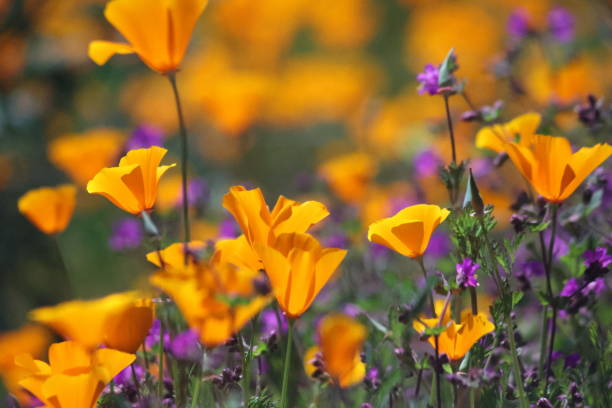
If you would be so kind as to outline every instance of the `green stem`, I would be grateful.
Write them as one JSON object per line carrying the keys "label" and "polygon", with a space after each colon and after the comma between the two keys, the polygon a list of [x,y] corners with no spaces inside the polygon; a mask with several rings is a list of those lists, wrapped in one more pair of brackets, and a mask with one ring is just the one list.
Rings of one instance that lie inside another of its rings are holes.
{"label": "green stem", "polygon": [[551,203],[552,217],[551,235],[548,250],[546,273],[547,289],[549,300],[552,304],[552,318],[551,316],[552,326],[550,332],[550,338],[548,346],[549,346],[545,376],[545,387],[548,387],[548,379],[551,373],[552,356],[554,349],[554,343],[556,331],[556,322],[557,314],[556,299],[554,299],[551,280],[552,280],[552,274],[553,254],[557,228],[558,208],[558,204]]}
{"label": "green stem", "polygon": [[545,305],[542,312],[542,323],[541,321],[542,328],[542,332],[540,340],[540,356],[538,368],[538,378],[542,379],[544,375],[545,357],[547,348],[548,332],[548,307],[549,306]]}
{"label": "green stem", "polygon": [[287,402],[288,394],[287,396],[289,377],[290,366],[292,355],[292,348],[294,321],[291,319],[289,319],[288,324],[288,334],[284,365],[282,385],[281,402],[281,408],[289,408],[288,401]]}
{"label": "green stem", "polygon": [[437,408],[442,408],[441,397],[440,381],[439,352],[439,336],[434,336],[435,344],[435,365],[434,370],[435,378],[436,394]]}
{"label": "green stem", "polygon": [[246,406],[250,395],[251,373],[251,365],[253,354],[253,346],[255,334],[255,324],[258,318],[258,315],[253,319],[253,323],[251,325],[251,330],[248,348],[248,350],[245,356],[244,368],[243,383],[243,392],[244,406]]}
{"label": "green stem", "polygon": [[478,304],[476,288],[474,287],[469,287],[470,298],[471,300],[471,305],[472,313],[474,316],[478,314]]}
{"label": "green stem", "polygon": [[[423,258],[421,255],[420,257],[416,258],[417,262],[418,263],[420,267],[426,282],[424,283],[427,283],[427,273],[426,269],[424,265]],[[430,306],[431,312],[433,317],[436,317],[435,302],[434,304],[433,290],[429,295]]]}
{"label": "green stem", "polygon": [[444,95],[445,109],[447,118],[447,122],[449,130],[449,134],[451,143],[452,153],[452,163],[456,163],[457,162],[456,157],[456,152],[454,132],[450,110],[449,105],[449,96],[445,94]]}
{"label": "green stem", "polygon": [[159,335],[160,336],[159,340],[158,369],[159,367],[158,382],[158,394],[160,401],[163,401],[164,391],[164,328],[162,316],[162,310],[163,306],[161,303],[158,310],[160,326]]}
{"label": "green stem", "polygon": [[182,213],[185,251],[184,256],[184,264],[187,265],[188,259],[188,255],[187,246],[190,241],[189,207],[188,192],[188,152],[189,152],[187,132],[177,83],[176,78],[175,72],[168,74],[168,78],[171,84],[174,95],[179,123],[181,142],[181,166],[182,188]]}

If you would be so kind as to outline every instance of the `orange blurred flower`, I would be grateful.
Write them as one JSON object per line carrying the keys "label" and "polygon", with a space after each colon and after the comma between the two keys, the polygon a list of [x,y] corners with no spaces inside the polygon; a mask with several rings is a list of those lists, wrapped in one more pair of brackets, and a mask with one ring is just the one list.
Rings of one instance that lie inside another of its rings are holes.
{"label": "orange blurred flower", "polygon": [[16,365],[14,361],[16,356],[24,353],[28,353],[38,357],[47,347],[51,340],[50,333],[42,327],[35,325],[25,325],[14,331],[0,333],[0,375],[9,393],[13,394],[23,406],[31,400],[30,395],[25,392],[19,385],[19,381],[27,374],[22,368]]}
{"label": "orange blurred flower", "polygon": [[32,358],[30,354],[21,354],[15,358],[15,363],[30,374],[19,382],[22,387],[30,392],[44,403],[46,407],[63,408],[94,408],[98,399],[104,388],[112,379],[135,360],[136,355],[106,348],[92,351],[73,341],[52,344],[49,349],[49,364]]}
{"label": "orange blurred flower", "polygon": [[65,230],[71,219],[75,207],[76,187],[70,184],[66,184],[56,187],[43,187],[29,191],[20,198],[18,202],[18,210],[25,216],[40,230],[46,234],[56,234]]}
{"label": "orange blurred flower", "polygon": [[518,141],[522,145],[529,145],[530,139],[535,133],[541,121],[541,115],[537,113],[531,112],[519,116],[504,124],[496,124],[484,127],[476,134],[476,145],[478,148],[491,150],[497,153],[502,153],[505,148],[505,143]]}
{"label": "orange blurred flower", "polygon": [[115,349],[131,353],[135,352],[144,340],[153,322],[153,309],[150,299],[143,299],[137,292],[125,292],[110,295],[100,299],[92,300],[76,300],[62,303],[54,306],[35,309],[30,314],[31,319],[46,325],[53,329],[63,337],[74,341],[88,348],[93,348],[103,345]]}
{"label": "orange blurred flower", "polygon": [[250,245],[257,250],[255,244],[266,245],[272,245],[279,234],[286,233],[304,233],[312,226],[327,217],[329,213],[327,209],[322,203],[315,201],[309,201],[302,203],[294,201],[283,196],[279,197],[274,208],[271,212],[266,203],[262,192],[259,188],[248,190],[241,186],[233,186],[223,199],[223,207],[233,215]]}
{"label": "orange blurred flower", "polygon": [[436,227],[445,220],[451,211],[439,207],[435,205],[420,204],[407,207],[391,217],[380,220],[370,225],[368,232],[368,239],[373,242],[383,245],[405,256],[412,258],[417,258],[422,256],[425,252],[432,234]]}
{"label": "orange blurred flower", "polygon": [[334,248],[323,248],[315,238],[308,234],[295,232],[279,235],[273,246],[262,244],[258,244],[258,252],[261,256],[265,270],[279,305],[289,318],[297,318],[307,310],[323,287],[332,276],[346,255],[347,251]]}
{"label": "orange blurred flower", "polygon": [[367,335],[366,327],[349,316],[342,314],[331,314],[322,319],[318,327],[319,339],[319,346],[313,346],[306,353],[304,357],[304,363],[307,374],[311,376],[319,368],[314,366],[312,362],[320,355],[323,365],[322,369],[334,379],[340,387],[344,388],[357,384],[364,378],[366,369],[365,365],[361,358],[361,349]]}
{"label": "orange blurred flower", "polygon": [[178,70],[190,41],[193,30],[198,19],[206,7],[208,0],[112,0],[107,5],[104,13],[106,18],[126,39],[128,43],[118,43],[106,41],[93,41],[89,47],[89,57],[99,65],[104,65],[114,54],[127,54],[136,53],[147,66],[162,74],[167,74]]}
{"label": "orange blurred flower", "polygon": [[122,148],[124,137],[119,131],[111,129],[94,129],[80,134],[68,134],[55,139],[50,142],[48,146],[48,156],[50,161],[60,169],[69,175],[74,182],[81,186],[85,186],[90,179],[99,171],[103,168],[109,166],[118,156]]}
{"label": "orange blurred flower", "polygon": [[362,201],[366,195],[370,186],[370,181],[376,176],[376,164],[370,156],[364,153],[355,152],[333,158],[323,163],[319,168],[319,173],[328,183],[330,187],[339,198],[348,203],[356,203]]}
{"label": "orange blurred flower", "polygon": [[154,146],[150,148],[130,150],[120,161],[118,167],[105,168],[98,172],[95,176],[87,185],[87,191],[91,194],[99,194],[105,197],[119,208],[133,214],[139,214],[143,211],[149,211],[153,209],[157,196],[158,183],[163,174],[170,168],[174,168],[175,164],[160,166],[160,162],[168,150],[160,147]]}
{"label": "orange blurred flower", "polygon": [[[446,354],[452,360],[457,360],[462,358],[481,337],[495,330],[495,325],[489,321],[486,314],[479,312],[476,316],[467,310],[462,312],[461,319],[461,323],[458,324],[454,321],[450,319],[450,312],[447,311],[442,320],[438,318],[427,318],[421,317],[420,319],[413,321],[413,326],[416,331],[423,334],[427,328],[434,328],[447,326],[446,330],[438,336],[438,348],[440,353]],[[434,336],[429,336],[428,341],[431,346],[435,348],[435,340]]]}
{"label": "orange blurred flower", "polygon": [[260,295],[256,292],[254,285],[256,279],[260,278],[259,261],[245,238],[242,236],[232,240],[225,240],[217,242],[214,254],[208,259],[202,259],[200,252],[204,247],[204,243],[196,241],[189,243],[188,248],[190,254],[188,266],[183,265],[184,243],[174,244],[157,254],[151,252],[146,258],[160,267],[159,254],[163,260],[163,267],[150,278],[151,283],[166,292],[172,297],[191,328],[199,333],[200,340],[206,347],[214,347],[224,343],[271,301],[270,296]]}
{"label": "orange blurred flower", "polygon": [[566,138],[541,135],[534,135],[529,146],[524,146],[518,143],[506,143],[506,150],[510,158],[520,172],[530,183],[536,191],[548,201],[558,203],[566,199],[574,192],[590,173],[594,170],[612,154],[612,146],[602,143],[589,148],[584,147],[575,153],[573,153],[569,142]]}

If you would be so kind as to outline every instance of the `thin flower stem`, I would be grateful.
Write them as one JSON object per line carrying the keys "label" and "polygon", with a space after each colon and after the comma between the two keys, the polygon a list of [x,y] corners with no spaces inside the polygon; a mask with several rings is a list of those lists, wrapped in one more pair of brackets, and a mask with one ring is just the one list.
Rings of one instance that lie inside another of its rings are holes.
{"label": "thin flower stem", "polygon": [[445,111],[446,109],[447,123],[448,125],[451,144],[452,152],[452,162],[455,163],[457,162],[455,141],[453,125],[449,106],[449,96],[445,94],[444,93]]}
{"label": "thin flower stem", "polygon": [[159,315],[160,328],[159,333],[159,344],[158,365],[159,369],[158,380],[158,394],[160,401],[163,401],[164,393],[164,329],[163,320],[161,315],[162,307],[160,307],[158,311]]}
{"label": "thin flower stem", "polygon": [[465,90],[461,93],[461,94],[463,98],[470,108],[471,110],[476,111],[478,110],[474,103],[472,101],[469,97]]}
{"label": "thin flower stem", "polygon": [[557,204],[551,203],[552,217],[551,235],[548,250],[548,261],[546,271],[547,289],[549,300],[552,304],[552,326],[550,332],[550,336],[547,363],[545,375],[545,389],[548,385],[548,379],[551,373],[552,356],[554,349],[554,344],[556,329],[557,308],[552,289],[552,274],[553,254],[557,228],[558,208]]}
{"label": "thin flower stem", "polygon": [[189,207],[188,190],[188,155],[189,149],[187,132],[179,92],[176,79],[176,73],[172,73],[168,74],[168,78],[171,84],[174,95],[179,123],[181,142],[181,161],[182,193],[182,207],[183,229],[183,238],[185,247],[184,260],[184,264],[187,265],[188,259],[188,255],[187,246],[190,241]]}
{"label": "thin flower stem", "polygon": [[472,315],[477,315],[478,313],[478,304],[476,288],[474,287],[469,287],[469,290],[471,302]]}
{"label": "thin flower stem", "polygon": [[439,335],[434,336],[435,346],[435,365],[434,369],[436,388],[436,394],[437,408],[441,408],[442,406],[441,400],[440,379],[440,375],[439,370],[440,372],[439,361]]}
{"label": "thin flower stem", "polygon": [[[421,255],[420,257],[416,258],[417,261],[420,267],[424,277],[425,281],[427,281],[427,273],[426,269],[424,265],[423,258]],[[433,290],[429,295],[430,305],[432,316],[436,317],[435,305],[433,295]]]}
{"label": "thin flower stem", "polygon": [[131,369],[132,380],[133,380],[136,392],[137,401],[140,402],[141,399],[140,384],[137,378],[134,363],[130,365]]}
{"label": "thin flower stem", "polygon": [[544,375],[545,357],[547,349],[548,331],[548,307],[549,306],[545,305],[542,312],[542,332],[540,342],[540,356],[538,368],[538,378],[542,379]]}
{"label": "thin flower stem", "polygon": [[288,321],[288,334],[284,365],[282,385],[281,400],[280,408],[289,408],[287,399],[288,397],[287,393],[288,389],[289,375],[290,368],[292,355],[292,346],[293,336],[294,322],[291,318]]}
{"label": "thin flower stem", "polygon": [[56,246],[59,257],[60,262],[69,288],[69,292],[75,297],[78,295],[75,281],[74,276],[66,261],[60,240],[59,234],[53,235],[53,240]]}

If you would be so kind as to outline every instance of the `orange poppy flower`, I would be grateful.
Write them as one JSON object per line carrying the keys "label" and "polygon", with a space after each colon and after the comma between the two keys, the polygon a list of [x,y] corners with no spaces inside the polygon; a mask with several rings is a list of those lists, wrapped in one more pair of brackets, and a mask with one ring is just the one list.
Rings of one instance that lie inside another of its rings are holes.
{"label": "orange poppy flower", "polygon": [[392,217],[386,218],[373,223],[369,226],[368,235],[368,239],[373,242],[383,245],[405,256],[412,258],[418,258],[424,254],[428,246],[432,233],[447,217],[451,211],[433,205],[419,204],[405,208]]}
{"label": "orange poppy flower", "polygon": [[14,331],[4,332],[0,333],[0,376],[9,393],[13,394],[21,404],[25,406],[31,399],[30,395],[19,386],[19,382],[27,373],[20,367],[16,365],[14,361],[16,356],[24,353],[28,353],[38,357],[46,350],[51,340],[51,335],[46,329],[40,326],[28,324]]}
{"label": "orange poppy flower", "polygon": [[526,145],[530,142],[531,138],[535,133],[541,121],[541,115],[537,113],[531,112],[519,116],[504,124],[496,124],[484,127],[477,133],[476,140],[476,147],[483,149],[485,148],[500,153],[505,152],[505,144],[508,142],[514,142],[518,141],[521,145]]}
{"label": "orange poppy flower", "polygon": [[[488,320],[486,314],[481,312],[476,315],[467,310],[462,312],[460,325],[450,319],[450,312],[446,313],[441,323],[441,327],[448,326],[445,331],[438,336],[438,348],[440,353],[444,353],[452,360],[457,360],[462,358],[481,337],[491,332],[495,329],[495,325]],[[424,333],[426,328],[436,328],[440,322],[438,318],[421,318],[413,322],[414,329],[420,333]],[[433,335],[427,339],[431,346],[435,348],[435,340]]]}
{"label": "orange poppy flower", "polygon": [[155,204],[159,180],[168,169],[174,167],[175,164],[160,166],[161,161],[167,152],[164,148],[154,146],[150,148],[130,150],[120,161],[118,167],[104,168],[87,184],[87,191],[91,194],[99,194],[105,197],[119,208],[133,214],[139,214],[143,211],[151,211]]}
{"label": "orange poppy flower", "polygon": [[364,153],[355,152],[337,157],[325,162],[320,166],[319,171],[320,175],[326,180],[333,191],[340,199],[348,203],[357,203],[362,202],[366,195],[370,186],[370,183],[376,173],[376,164],[370,156]]}
{"label": "orange poppy flower", "polygon": [[208,0],[112,0],[107,5],[104,13],[106,18],[125,38],[129,43],[120,43],[105,41],[93,41],[89,47],[89,55],[92,60],[99,65],[104,65],[114,54],[127,54],[136,53],[147,66],[162,74],[170,73],[178,70],[190,41],[195,24],[207,5]]}
{"label": "orange poppy flower", "polygon": [[18,210],[26,217],[40,230],[46,234],[56,234],[64,231],[72,217],[75,206],[76,192],[76,187],[72,185],[67,184],[56,187],[45,187],[31,190],[21,197],[18,202]]}
{"label": "orange poppy flower", "polygon": [[562,137],[535,135],[527,146],[516,143],[506,143],[506,150],[510,158],[520,172],[540,195],[550,202],[559,203],[568,198],[590,174],[594,170],[612,154],[612,146],[604,143],[589,147],[585,147],[574,153],[568,140]]}
{"label": "orange poppy flower", "polygon": [[323,370],[332,377],[340,387],[347,387],[357,384],[364,378],[366,369],[361,357],[361,349],[367,334],[365,326],[345,314],[333,314],[327,316],[320,322],[318,330],[319,336],[319,345],[310,348],[305,354],[304,363],[307,374],[311,376],[317,368],[312,363],[319,352],[324,364]]}
{"label": "orange poppy flower", "polygon": [[279,236],[273,246],[260,245],[258,251],[262,258],[265,271],[269,278],[272,288],[280,307],[289,318],[297,318],[307,310],[323,287],[332,276],[346,255],[346,250],[331,248],[323,248],[315,238],[308,234],[302,233],[287,233]]}
{"label": "orange poppy flower", "polygon": [[28,376],[21,380],[19,384],[44,403],[45,407],[64,408],[94,408],[98,399],[104,388],[112,379],[136,359],[135,355],[107,348],[92,351],[73,341],[52,344],[49,350],[49,364],[32,358],[30,354],[21,354],[15,358],[15,364],[27,372]]}
{"label": "orange poppy flower", "polygon": [[63,337],[77,342],[85,347],[94,348],[101,345],[130,353],[135,352],[144,340],[153,322],[153,308],[150,299],[143,299],[135,292],[127,292],[110,295],[100,299],[86,301],[78,300],[65,302],[55,306],[39,308],[32,311],[29,316],[33,320],[49,326]]}

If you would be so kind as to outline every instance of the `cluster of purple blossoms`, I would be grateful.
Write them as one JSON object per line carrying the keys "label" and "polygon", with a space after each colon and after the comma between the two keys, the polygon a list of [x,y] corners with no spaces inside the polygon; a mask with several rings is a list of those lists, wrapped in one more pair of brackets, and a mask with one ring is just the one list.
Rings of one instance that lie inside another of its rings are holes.
{"label": "cluster of purple blossoms", "polygon": [[139,247],[143,239],[143,228],[139,220],[127,217],[126,218],[122,218],[113,223],[111,235],[109,239],[109,247],[115,251],[120,251],[134,249]]}
{"label": "cluster of purple blossoms", "polygon": [[550,11],[548,15],[548,24],[550,32],[557,41],[561,43],[567,43],[573,41],[575,34],[575,18],[567,9],[557,6]]}
{"label": "cluster of purple blossoms", "polygon": [[425,177],[429,177],[434,176],[439,172],[439,167],[443,165],[443,161],[439,154],[438,154],[433,150],[429,149],[421,152],[416,155],[413,160],[413,164],[416,175],[420,178]]}
{"label": "cluster of purple blossoms", "polygon": [[[189,181],[188,186],[187,195],[188,193],[188,205],[194,207],[206,203],[210,195],[209,187],[207,183],[204,179],[198,178],[194,178]],[[182,191],[176,203],[177,207],[182,205],[183,201]]]}
{"label": "cluster of purple blossoms", "polygon": [[150,125],[141,125],[134,130],[130,138],[126,143],[126,150],[129,150],[143,148],[149,148],[153,146],[163,146],[164,134],[160,129],[154,126]]}
{"label": "cluster of purple blossoms", "polygon": [[202,348],[199,341],[198,333],[193,330],[189,329],[176,335],[172,340],[170,346],[170,352],[177,360],[186,361],[195,363],[200,361],[202,357]]}
{"label": "cluster of purple blossoms", "polygon": [[597,296],[601,294],[607,287],[603,276],[608,273],[608,267],[612,262],[612,256],[608,255],[605,248],[600,247],[593,250],[586,251],[583,255],[584,263],[587,268],[581,278],[577,278],[573,277],[568,279],[560,293],[561,297],[569,299],[569,305],[567,308],[567,313],[576,313],[583,306],[587,304],[590,295]]}
{"label": "cluster of purple blossoms", "polygon": [[524,8],[516,8],[510,15],[507,22],[507,31],[511,37],[517,39],[521,39],[527,36],[531,32],[531,27],[529,21],[529,16],[527,12]]}
{"label": "cluster of purple blossoms", "polygon": [[[161,323],[157,318],[153,323],[146,338],[145,339],[144,344],[146,348],[151,349],[152,347],[160,342]],[[171,344],[171,340],[170,335],[166,330],[163,336],[163,341],[164,349],[169,349]]]}
{"label": "cluster of purple blossoms", "polygon": [[476,274],[476,270],[480,268],[480,265],[474,262],[469,258],[464,258],[462,262],[456,265],[456,273],[457,271],[456,280],[457,284],[459,287],[464,289],[468,287],[477,287],[479,284],[477,280]]}
{"label": "cluster of purple blossoms", "polygon": [[421,84],[419,88],[419,94],[429,93],[429,95],[436,95],[439,90],[439,69],[431,64],[427,64],[425,67],[423,72],[418,74],[416,78],[419,83]]}

